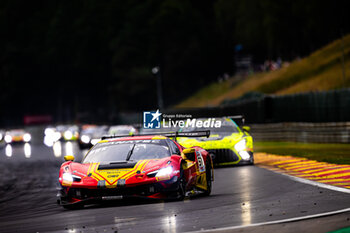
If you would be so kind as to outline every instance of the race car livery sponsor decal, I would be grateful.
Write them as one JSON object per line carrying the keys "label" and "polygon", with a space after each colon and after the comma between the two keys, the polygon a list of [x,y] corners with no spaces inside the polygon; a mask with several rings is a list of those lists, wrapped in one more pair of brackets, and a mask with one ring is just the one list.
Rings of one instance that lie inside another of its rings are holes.
{"label": "race car livery sponsor decal", "polygon": [[151,161],[149,160],[140,160],[132,169],[128,168],[114,169],[98,170],[100,163],[94,163],[90,164],[88,172],[88,174],[91,173],[91,177],[98,181],[102,180],[106,181],[106,187],[110,187],[121,186],[117,184],[119,180],[124,180],[124,186],[126,180],[137,173],[139,171],[143,171],[144,167]]}
{"label": "race car livery sponsor decal", "polygon": [[119,179],[117,182],[117,187],[121,187],[125,186],[125,182],[126,184],[125,179]]}
{"label": "race car livery sponsor decal", "polygon": [[201,153],[199,152],[201,151],[196,151],[197,161],[198,161],[198,165],[199,169],[198,167],[200,173],[205,172],[206,170],[204,162],[204,160]]}

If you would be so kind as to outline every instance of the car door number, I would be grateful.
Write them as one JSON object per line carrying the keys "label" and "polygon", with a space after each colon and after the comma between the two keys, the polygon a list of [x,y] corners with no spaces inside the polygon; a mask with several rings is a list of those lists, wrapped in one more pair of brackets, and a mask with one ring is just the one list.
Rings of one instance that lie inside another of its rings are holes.
{"label": "car door number", "polygon": [[198,151],[196,151],[197,160],[198,162],[199,172],[205,172],[206,170],[204,162],[204,160],[201,153]]}

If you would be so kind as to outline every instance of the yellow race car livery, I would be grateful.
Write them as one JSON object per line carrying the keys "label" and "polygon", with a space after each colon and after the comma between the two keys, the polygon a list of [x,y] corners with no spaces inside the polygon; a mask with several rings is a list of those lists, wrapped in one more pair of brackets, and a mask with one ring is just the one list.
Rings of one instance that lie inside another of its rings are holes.
{"label": "yellow race car livery", "polygon": [[249,127],[239,127],[235,120],[228,117],[214,120],[221,120],[221,126],[216,128],[215,127],[205,128],[182,128],[182,132],[197,130],[211,130],[210,138],[201,137],[195,138],[186,138],[182,137],[177,138],[178,143],[179,143],[185,147],[197,146],[201,147],[206,150],[211,154],[213,161],[214,165],[219,166],[242,164],[254,164],[253,149],[253,141],[252,137],[248,134]]}

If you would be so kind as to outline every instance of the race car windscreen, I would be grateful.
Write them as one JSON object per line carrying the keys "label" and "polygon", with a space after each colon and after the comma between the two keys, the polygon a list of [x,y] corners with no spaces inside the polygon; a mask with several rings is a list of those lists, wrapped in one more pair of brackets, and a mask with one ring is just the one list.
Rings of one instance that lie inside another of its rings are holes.
{"label": "race car windscreen", "polygon": [[[214,119],[221,121],[221,127],[216,128],[214,127],[203,127],[199,128],[193,127],[184,127],[181,132],[199,131],[206,130],[210,130],[210,134],[212,135],[227,136],[231,135],[233,133],[239,133],[238,127],[236,123],[232,120],[228,118],[225,118],[221,119]],[[206,119],[197,119],[203,121],[208,120]]]}
{"label": "race car windscreen", "polygon": [[170,150],[165,140],[132,140],[128,141],[118,141],[102,143],[98,144],[90,150],[81,163],[89,163],[100,162],[103,164],[108,163],[115,162],[136,161],[146,159],[158,159],[167,157],[171,155]]}

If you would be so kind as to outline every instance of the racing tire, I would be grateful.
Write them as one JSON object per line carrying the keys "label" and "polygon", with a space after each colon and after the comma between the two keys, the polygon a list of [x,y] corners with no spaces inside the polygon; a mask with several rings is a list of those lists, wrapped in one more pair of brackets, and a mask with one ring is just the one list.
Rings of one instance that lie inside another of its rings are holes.
{"label": "racing tire", "polygon": [[[84,208],[84,203],[81,202],[69,204],[61,204],[65,202],[62,201],[62,199],[58,199],[57,202],[60,205],[65,209],[71,210],[75,210]],[[67,203],[66,201],[65,203]]]}
{"label": "racing tire", "polygon": [[252,153],[251,155],[251,159],[249,165],[254,165],[254,154]]}
{"label": "racing tire", "polygon": [[211,194],[212,186],[212,167],[209,159],[207,159],[206,166],[206,176],[207,186],[207,190],[204,191],[204,195],[206,196],[209,196]]}
{"label": "racing tire", "polygon": [[177,193],[177,197],[176,200],[180,201],[184,200],[186,193],[186,182],[183,169],[181,167],[180,172],[180,177],[178,185],[178,188],[176,192]]}

